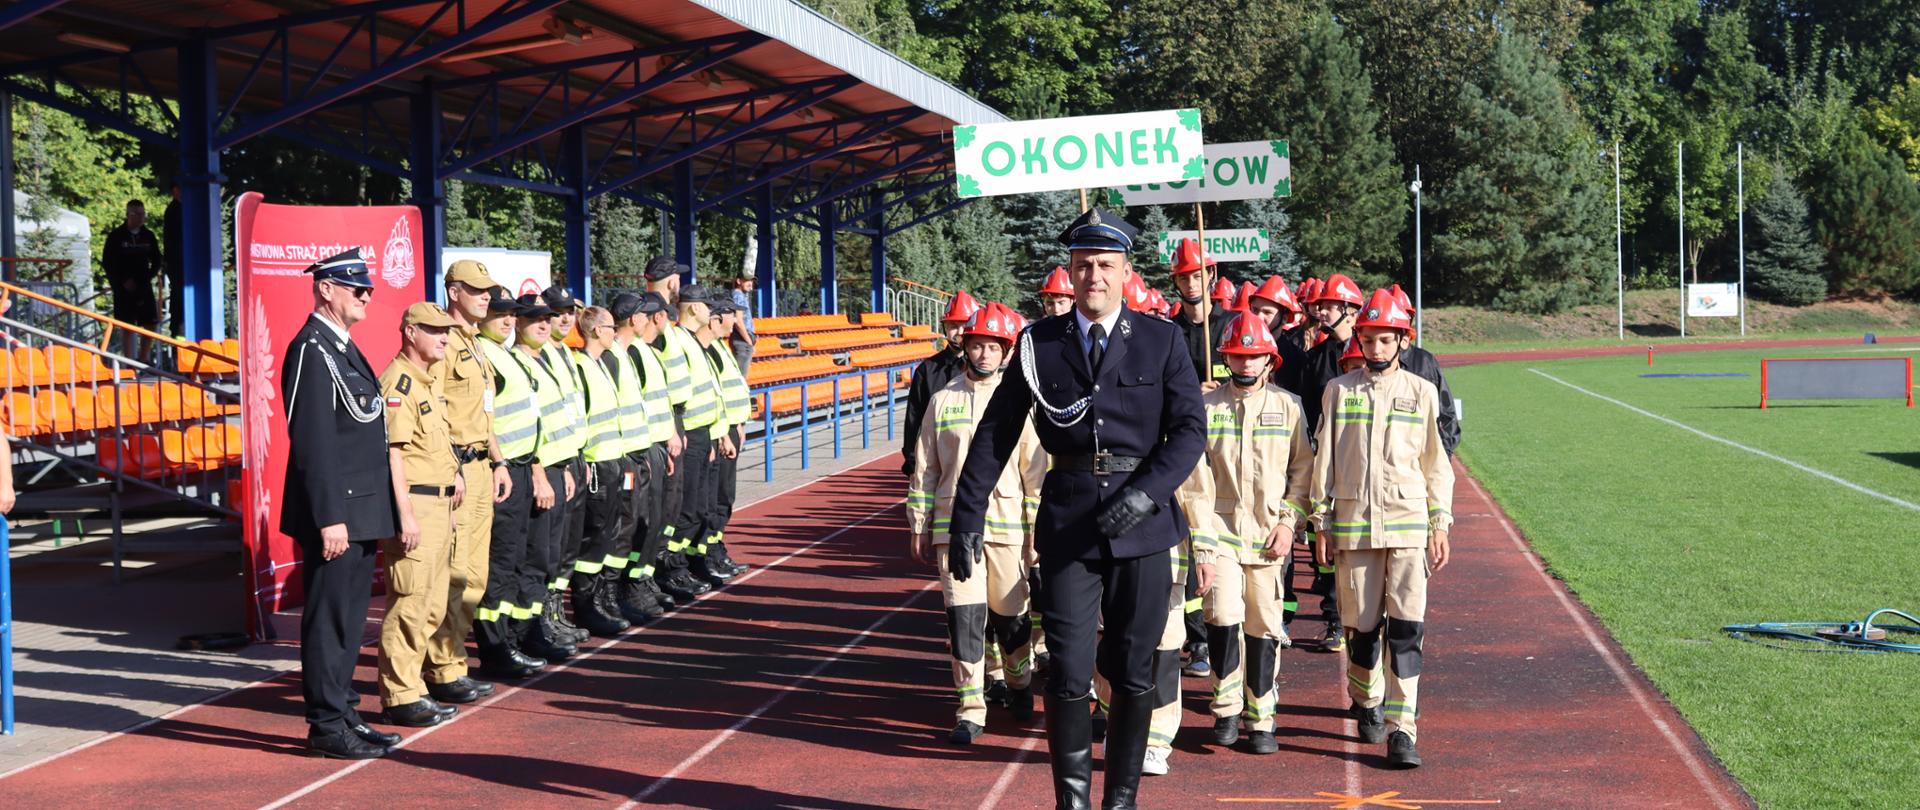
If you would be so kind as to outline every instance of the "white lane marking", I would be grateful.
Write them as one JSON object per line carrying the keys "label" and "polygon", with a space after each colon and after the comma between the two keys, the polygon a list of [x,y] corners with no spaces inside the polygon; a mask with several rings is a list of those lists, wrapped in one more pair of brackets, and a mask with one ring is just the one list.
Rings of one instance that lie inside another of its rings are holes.
{"label": "white lane marking", "polygon": [[1654,702],[1612,649],[1604,641],[1589,616],[1576,605],[1565,589],[1553,579],[1536,553],[1522,538],[1517,529],[1477,480],[1470,475],[1458,476],[1470,483],[1489,514],[1495,516],[1510,540],[1579,628],[1587,641],[1661,734],[1679,755],[1708,795],[1712,796],[1717,807],[1728,808],[1743,806],[1741,802],[1729,798],[1722,783],[1711,776],[1708,768],[1699,756],[1661,715]]}
{"label": "white lane marking", "polygon": [[[552,675],[570,668],[645,630],[658,626],[669,619],[686,614],[685,609],[677,609],[672,613],[627,631],[601,644],[590,651],[548,668],[520,684],[500,690],[491,698],[439,725],[431,727],[403,739],[394,749],[404,748],[433,733],[449,726],[511,695],[528,688]],[[737,585],[786,562],[802,553],[840,536],[901,505],[905,499],[891,503],[830,534],[732,581],[729,585]],[[379,760],[359,760],[265,806],[261,810],[274,810]],[[702,595],[694,601],[703,601],[726,591],[722,588]]]}
{"label": "white lane marking", "polygon": [[1885,501],[1912,511],[1920,512],[1919,504],[1877,491],[1795,461],[1743,444],[1711,434],[1683,423],[1579,386],[1537,369],[1529,369],[1532,373],[1589,396],[1618,406],[1696,435],[1790,467],[1862,494]]}
{"label": "white lane marking", "polygon": [[989,810],[999,806],[999,802],[1009,788],[1021,765],[1025,763],[1027,758],[1043,739],[1044,735],[1030,736],[1006,767],[979,806],[983,810]]}
{"label": "white lane marking", "polygon": [[927,592],[940,584],[938,579],[928,582],[908,596],[902,603],[884,613],[864,630],[802,676],[791,681],[777,693],[684,759],[673,768],[621,805],[621,810],[633,807],[644,801],[701,761],[743,728],[752,723],[836,662],[847,653],[862,643],[888,621],[911,605]]}

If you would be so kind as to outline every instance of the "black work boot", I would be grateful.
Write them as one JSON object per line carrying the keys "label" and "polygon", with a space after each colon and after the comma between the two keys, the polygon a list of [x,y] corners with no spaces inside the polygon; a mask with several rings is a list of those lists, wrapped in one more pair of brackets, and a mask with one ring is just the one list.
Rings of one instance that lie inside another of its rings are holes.
{"label": "black work boot", "polygon": [[527,620],[522,627],[521,646],[526,653],[549,662],[564,661],[579,652],[566,639],[559,634],[559,628],[550,621],[544,613],[537,619]]}
{"label": "black work boot", "polygon": [[1229,746],[1235,743],[1239,738],[1240,726],[1240,719],[1238,715],[1215,718],[1212,733],[1212,739],[1215,744],[1223,746]]}
{"label": "black work boot", "polygon": [[592,634],[573,622],[568,616],[565,609],[566,600],[560,590],[550,589],[547,593],[543,615],[551,616],[553,623],[560,632],[560,637],[572,643],[577,644],[590,638]]}
{"label": "black work boot", "polygon": [[1419,768],[1422,764],[1422,760],[1416,749],[1414,739],[1404,731],[1396,730],[1387,738],[1387,762],[1390,767],[1405,769]]}
{"label": "black work boot", "polygon": [[1056,805],[1061,810],[1090,810],[1090,788],[1092,764],[1091,739],[1090,696],[1071,700],[1060,699],[1049,694],[1045,699],[1045,717]]}
{"label": "black work boot", "polygon": [[619,584],[619,593],[616,603],[619,613],[630,622],[637,624],[663,615],[665,611],[654,596],[652,589],[647,586],[652,581],[647,578],[625,578]]}
{"label": "black work boot", "polygon": [[1034,715],[1032,691],[1030,687],[1008,688],[1006,699],[1006,704],[1016,722],[1022,725],[1026,725],[1032,721]]}
{"label": "black work boot", "polygon": [[617,614],[607,613],[603,603],[608,584],[600,575],[576,575],[573,585],[572,598],[574,613],[585,629],[595,636],[610,637],[617,635],[630,627],[629,623]]}
{"label": "black work boot", "polygon": [[732,579],[736,574],[730,569],[717,563],[707,554],[690,555],[689,564],[689,571],[696,577],[717,585],[721,585]]}
{"label": "black work boot", "polygon": [[1386,736],[1383,709],[1379,706],[1365,709],[1356,702],[1350,705],[1350,713],[1356,720],[1358,727],[1358,733],[1361,741],[1369,744],[1381,742]]}
{"label": "black work boot", "polygon": [[1105,777],[1102,810],[1135,810],[1137,806],[1136,796],[1146,750],[1151,713],[1157,702],[1157,687],[1143,693],[1129,694],[1116,689],[1111,701],[1108,735],[1104,750]]}
{"label": "black work boot", "polygon": [[617,570],[607,569],[600,572],[596,595],[596,603],[599,607],[600,611],[610,616],[618,617],[629,626],[635,624],[621,607],[622,596],[624,592],[623,582],[632,580]]}
{"label": "black work boot", "polygon": [[980,725],[964,720],[959,720],[948,736],[948,742],[959,745],[969,745],[984,733],[984,728]]}
{"label": "black work boot", "polygon": [[715,541],[709,544],[707,555],[715,566],[726,570],[735,575],[745,572],[750,567],[733,559],[723,541]]}

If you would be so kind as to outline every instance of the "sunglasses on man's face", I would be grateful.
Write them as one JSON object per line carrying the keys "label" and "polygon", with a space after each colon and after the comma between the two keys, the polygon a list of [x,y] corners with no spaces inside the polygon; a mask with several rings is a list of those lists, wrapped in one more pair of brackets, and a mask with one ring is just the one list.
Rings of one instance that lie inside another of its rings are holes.
{"label": "sunglasses on man's face", "polygon": [[370,287],[359,287],[327,282],[333,286],[346,290],[357,299],[362,300],[369,300],[374,290]]}

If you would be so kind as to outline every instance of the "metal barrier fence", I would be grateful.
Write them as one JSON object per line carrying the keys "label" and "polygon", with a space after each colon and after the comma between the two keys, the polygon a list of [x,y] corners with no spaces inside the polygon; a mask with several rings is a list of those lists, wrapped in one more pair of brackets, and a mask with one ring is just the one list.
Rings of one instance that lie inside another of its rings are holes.
{"label": "metal barrier fence", "polygon": [[[884,407],[886,440],[892,441],[898,401],[907,394],[897,383],[896,374],[910,374],[917,363],[854,369],[834,376],[772,385],[750,389],[750,397],[762,397],[759,435],[742,437],[743,447],[758,442],[762,449],[763,481],[772,482],[774,472],[774,447],[780,436],[798,432],[800,445],[800,470],[810,466],[811,432],[824,423],[831,423],[831,448],[834,459],[841,456],[844,422],[854,416],[859,416],[861,449],[870,448],[874,429],[873,416]],[[797,414],[776,415],[771,405],[773,391],[799,389],[802,403]],[[817,408],[807,405],[807,392],[827,386],[832,394],[832,402]],[[843,383],[849,381],[860,386],[859,398],[842,399]],[[887,383],[881,391],[871,389],[871,374],[887,373]]]}
{"label": "metal barrier fence", "polygon": [[939,297],[908,287],[891,285],[883,289],[883,295],[888,311],[903,323],[938,327],[940,318],[944,315],[950,297]]}

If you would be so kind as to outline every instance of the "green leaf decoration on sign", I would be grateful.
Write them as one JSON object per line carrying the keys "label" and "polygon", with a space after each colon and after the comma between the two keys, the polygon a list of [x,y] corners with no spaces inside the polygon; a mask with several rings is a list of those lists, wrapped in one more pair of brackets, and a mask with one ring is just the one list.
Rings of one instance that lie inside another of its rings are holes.
{"label": "green leaf decoration on sign", "polygon": [[1120,208],[1127,207],[1123,193],[1118,189],[1111,188],[1106,190],[1107,203],[1109,207]]}
{"label": "green leaf decoration on sign", "polygon": [[1195,156],[1184,165],[1182,180],[1198,179],[1203,176],[1204,168],[1204,158],[1201,156]]}
{"label": "green leaf decoration on sign", "polygon": [[1259,261],[1264,261],[1271,261],[1270,252],[1266,251],[1262,251],[1259,255]]}
{"label": "green leaf decoration on sign", "polygon": [[977,181],[971,175],[961,174],[957,176],[957,194],[961,197],[976,197],[981,195],[981,189]]}
{"label": "green leaf decoration on sign", "polygon": [[962,125],[955,127],[953,132],[954,142],[956,150],[966,148],[975,138],[975,131],[976,127],[973,125]]}
{"label": "green leaf decoration on sign", "polygon": [[1273,194],[1273,198],[1282,198],[1290,196],[1290,179],[1280,179],[1276,185]]}
{"label": "green leaf decoration on sign", "polygon": [[1269,233],[1268,229],[1262,228],[1256,230],[1259,237],[1264,240],[1269,238]]}
{"label": "green leaf decoration on sign", "polygon": [[1282,158],[1290,158],[1288,142],[1283,140],[1272,140],[1270,144],[1275,156]]}
{"label": "green leaf decoration on sign", "polygon": [[1201,131],[1201,112],[1197,109],[1190,108],[1177,110],[1177,114],[1182,125],[1186,128],[1197,133]]}

